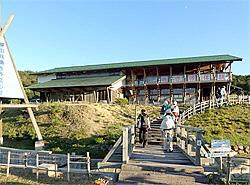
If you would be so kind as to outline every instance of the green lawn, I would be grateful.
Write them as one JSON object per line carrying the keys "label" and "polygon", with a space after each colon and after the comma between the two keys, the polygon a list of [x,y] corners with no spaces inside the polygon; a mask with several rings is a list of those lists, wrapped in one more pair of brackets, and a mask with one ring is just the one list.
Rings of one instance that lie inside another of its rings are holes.
{"label": "green lawn", "polygon": [[202,114],[198,114],[194,116],[185,122],[186,125],[191,125],[195,127],[199,127],[204,128],[205,132],[205,138],[208,143],[213,139],[226,139],[230,140],[232,145],[245,145],[250,146],[250,104],[245,104],[243,105],[235,105],[216,109],[212,109]]}

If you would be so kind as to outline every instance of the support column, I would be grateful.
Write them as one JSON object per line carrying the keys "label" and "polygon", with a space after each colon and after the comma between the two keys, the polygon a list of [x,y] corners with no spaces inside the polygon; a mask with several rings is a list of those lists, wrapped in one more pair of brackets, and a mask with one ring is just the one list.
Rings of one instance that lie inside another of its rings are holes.
{"label": "support column", "polygon": [[107,87],[106,91],[107,95],[107,102],[110,103],[110,99],[109,90]]}
{"label": "support column", "polygon": [[173,90],[172,77],[172,65],[170,65],[170,102],[173,103]]}
{"label": "support column", "polygon": [[161,92],[159,83],[160,79],[159,75],[159,71],[158,67],[156,67],[157,77],[157,101],[159,104],[161,97]]}
{"label": "support column", "polygon": [[201,100],[201,90],[200,77],[200,66],[199,64],[198,71],[198,88],[197,86],[198,92],[198,102],[202,101]]}
{"label": "support column", "polygon": [[135,103],[137,98],[136,92],[137,94],[135,87],[135,82],[134,73],[132,69],[131,70],[131,76],[132,84],[132,88],[133,96],[132,94],[133,98],[133,102]]}
{"label": "support column", "polygon": [[144,100],[145,104],[147,104],[149,100],[149,98],[147,86],[145,82],[146,80],[146,72],[145,68],[143,68],[144,78],[143,77],[144,85],[144,92],[145,90]]}
{"label": "support column", "polygon": [[186,65],[184,65],[184,73],[183,77],[184,81],[183,86],[183,102],[185,105],[186,101]]}
{"label": "support column", "polygon": [[229,81],[230,79],[229,83],[228,90],[227,88],[228,96],[230,94],[231,90],[232,76],[231,67],[232,62],[230,62],[229,66],[230,64],[229,69]]}

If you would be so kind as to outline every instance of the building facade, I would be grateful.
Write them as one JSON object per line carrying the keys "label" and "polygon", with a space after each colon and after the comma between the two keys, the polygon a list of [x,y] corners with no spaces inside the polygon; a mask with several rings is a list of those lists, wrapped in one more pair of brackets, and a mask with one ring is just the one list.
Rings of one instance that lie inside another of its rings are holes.
{"label": "building facade", "polygon": [[225,85],[229,93],[233,76],[231,70],[233,61],[242,61],[242,58],[237,57],[230,55],[213,55],[207,56],[167,59],[118,63],[95,65],[57,68],[36,73],[38,76],[38,83],[29,87],[32,90],[40,92],[42,101],[82,101],[95,102],[104,101],[111,102],[118,98],[127,98],[132,103],[152,103],[161,102],[168,99],[186,103],[191,103],[208,99],[215,96],[216,89]]}

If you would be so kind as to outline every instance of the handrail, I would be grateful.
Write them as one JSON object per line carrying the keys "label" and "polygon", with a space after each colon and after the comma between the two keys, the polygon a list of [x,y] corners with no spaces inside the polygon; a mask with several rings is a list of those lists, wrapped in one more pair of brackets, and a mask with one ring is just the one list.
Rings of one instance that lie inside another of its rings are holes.
{"label": "handrail", "polygon": [[[250,96],[241,95],[241,96],[230,95],[227,97],[227,101],[220,103],[213,99],[205,101],[199,102],[195,104],[187,109],[181,114],[180,115],[177,126],[177,144],[191,160],[192,161],[197,165],[202,165],[201,156],[208,157],[210,152],[210,150],[206,144],[202,136],[203,132],[202,128],[193,127],[191,126],[183,125],[186,119],[187,117],[187,119],[198,113],[206,112],[204,110],[209,109],[226,104],[234,104],[249,103],[250,105]],[[190,143],[190,133],[192,132],[196,132],[196,136],[195,137],[191,139],[195,141],[195,142]],[[193,155],[192,149],[195,149],[197,155]]]}

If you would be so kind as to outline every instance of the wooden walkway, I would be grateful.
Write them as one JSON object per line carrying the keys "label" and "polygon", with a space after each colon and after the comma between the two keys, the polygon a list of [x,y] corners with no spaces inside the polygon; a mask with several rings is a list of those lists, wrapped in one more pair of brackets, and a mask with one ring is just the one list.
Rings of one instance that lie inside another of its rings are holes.
{"label": "wooden walkway", "polygon": [[144,148],[139,144],[137,143],[127,164],[123,164],[121,168],[121,173],[119,174],[119,178],[118,185],[127,184],[164,184],[179,185],[184,184],[188,185],[199,184],[208,184],[208,180],[202,173],[204,169],[200,166],[195,166],[182,152],[175,144],[174,151],[170,153],[164,152],[162,146],[162,140],[160,136],[160,131],[159,127],[160,119],[152,124],[152,129],[149,133],[149,144]]}

